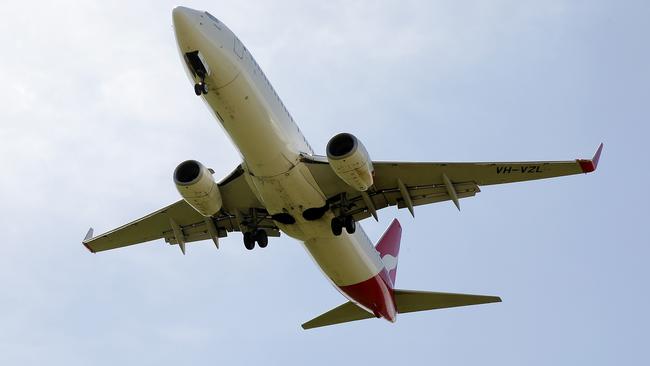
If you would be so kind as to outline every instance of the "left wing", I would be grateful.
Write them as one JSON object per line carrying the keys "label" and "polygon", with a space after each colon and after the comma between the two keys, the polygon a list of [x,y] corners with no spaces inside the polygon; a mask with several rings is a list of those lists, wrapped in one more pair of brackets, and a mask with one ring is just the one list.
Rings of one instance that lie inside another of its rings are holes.
{"label": "left wing", "polygon": [[480,191],[479,186],[549,178],[591,172],[596,169],[603,145],[601,144],[592,159],[582,159],[562,161],[510,162],[453,163],[441,162],[373,162],[374,172],[374,185],[366,192],[357,191],[342,181],[330,167],[326,158],[317,156],[303,157],[304,161],[333,208],[341,207],[348,215],[352,215],[357,221],[372,216],[377,218],[377,211],[388,206],[395,206],[408,209],[413,215],[415,206],[450,200],[460,209],[459,199],[473,196]]}
{"label": "left wing", "polygon": [[92,238],[92,228],[83,243],[93,253],[127,246],[162,238],[169,244],[179,244],[184,253],[185,243],[189,242],[212,239],[218,247],[218,238],[227,236],[227,232],[239,231],[250,224],[265,230],[269,236],[279,236],[280,232],[266,211],[250,189],[244,178],[242,166],[238,166],[236,170],[218,184],[223,201],[223,209],[213,217],[207,218],[201,215],[182,199],[170,205],[125,225]]}

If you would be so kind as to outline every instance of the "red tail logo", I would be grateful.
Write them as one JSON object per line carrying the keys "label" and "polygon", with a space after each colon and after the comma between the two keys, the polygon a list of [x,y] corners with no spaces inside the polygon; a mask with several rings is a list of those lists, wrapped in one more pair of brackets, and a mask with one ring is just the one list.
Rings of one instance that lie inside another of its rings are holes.
{"label": "red tail logo", "polygon": [[377,243],[376,248],[380,255],[391,280],[393,284],[395,284],[398,260],[402,228],[398,220],[394,219],[393,221]]}

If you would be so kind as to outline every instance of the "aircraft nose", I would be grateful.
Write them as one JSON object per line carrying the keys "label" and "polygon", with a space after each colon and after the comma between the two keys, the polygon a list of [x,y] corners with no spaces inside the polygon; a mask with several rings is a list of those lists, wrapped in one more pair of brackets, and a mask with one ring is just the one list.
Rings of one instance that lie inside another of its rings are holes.
{"label": "aircraft nose", "polygon": [[182,27],[188,23],[190,18],[189,13],[190,15],[190,9],[185,7],[180,6],[176,7],[172,10],[172,15],[173,23],[175,27]]}

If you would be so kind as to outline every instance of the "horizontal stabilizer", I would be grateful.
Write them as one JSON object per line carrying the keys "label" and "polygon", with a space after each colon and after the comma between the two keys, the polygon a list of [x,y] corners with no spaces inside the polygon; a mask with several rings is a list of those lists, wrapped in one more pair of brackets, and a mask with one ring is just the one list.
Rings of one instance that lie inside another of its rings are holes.
{"label": "horizontal stabilizer", "polygon": [[359,320],[371,318],[374,318],[374,315],[363,309],[351,302],[347,302],[301,325],[303,329],[308,329],[330,325]]}
{"label": "horizontal stabilizer", "polygon": [[404,313],[429,310],[454,307],[473,305],[488,303],[501,302],[500,297],[492,296],[473,295],[450,293],[432,292],[405,290],[394,290],[397,313]]}

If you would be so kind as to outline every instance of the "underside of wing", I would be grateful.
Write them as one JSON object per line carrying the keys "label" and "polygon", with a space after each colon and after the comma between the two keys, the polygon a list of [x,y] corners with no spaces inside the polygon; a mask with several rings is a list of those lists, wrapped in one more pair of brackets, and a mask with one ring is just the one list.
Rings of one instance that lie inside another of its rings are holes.
{"label": "underside of wing", "polygon": [[344,210],[358,220],[373,216],[377,218],[377,211],[388,206],[395,206],[408,209],[413,215],[415,206],[450,200],[460,209],[459,199],[473,196],[480,191],[480,186],[526,181],[592,172],[596,169],[603,146],[602,143],[593,158],[562,161],[458,163],[447,162],[371,162],[374,169],[374,183],[366,192],[359,192],[340,179],[329,165],[327,158],[315,156],[303,159],[332,206],[345,205]]}

